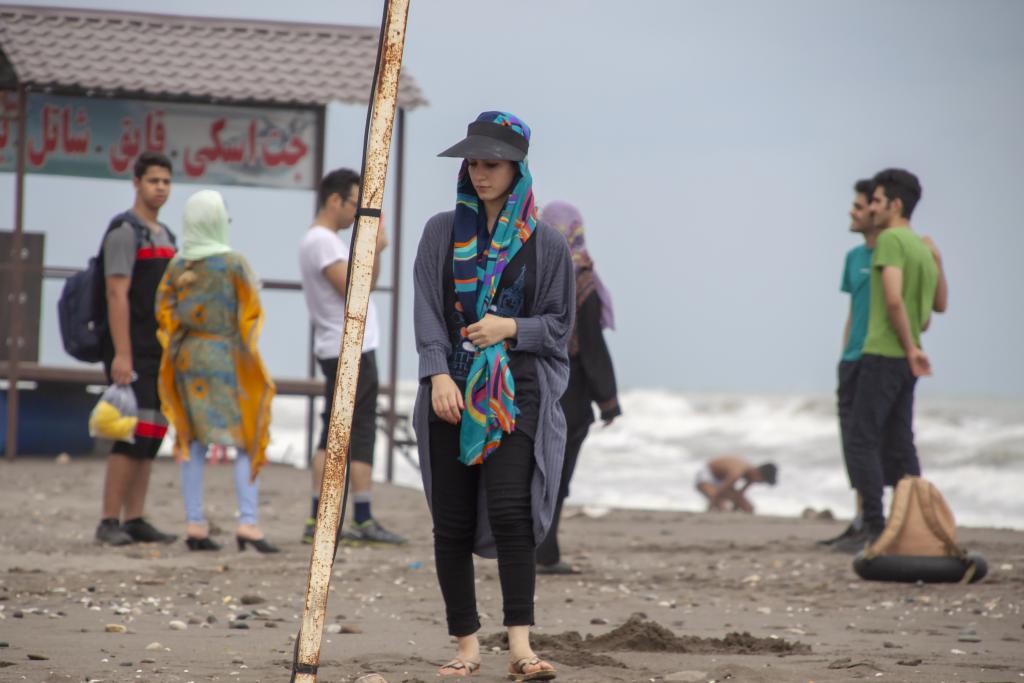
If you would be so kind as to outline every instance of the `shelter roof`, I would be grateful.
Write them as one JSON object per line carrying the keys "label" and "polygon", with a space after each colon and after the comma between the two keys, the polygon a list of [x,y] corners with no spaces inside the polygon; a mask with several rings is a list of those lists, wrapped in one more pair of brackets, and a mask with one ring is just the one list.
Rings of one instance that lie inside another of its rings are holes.
{"label": "shelter roof", "polygon": [[[20,83],[41,90],[198,101],[318,106],[333,102],[367,103],[377,52],[378,28],[369,27],[242,20],[10,5],[0,4],[0,88]],[[404,73],[399,86],[398,106],[410,110],[428,103],[414,80]]]}

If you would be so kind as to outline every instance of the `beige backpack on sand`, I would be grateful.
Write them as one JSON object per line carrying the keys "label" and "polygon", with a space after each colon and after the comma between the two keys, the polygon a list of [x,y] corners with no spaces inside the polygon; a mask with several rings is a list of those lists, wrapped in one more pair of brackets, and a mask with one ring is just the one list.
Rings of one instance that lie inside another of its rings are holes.
{"label": "beige backpack on sand", "polygon": [[967,552],[956,544],[956,526],[953,514],[941,494],[932,483],[916,476],[907,476],[900,480],[895,489],[891,508],[887,523],[881,535],[864,553],[864,557],[869,560],[882,555],[892,555],[926,557],[953,557],[966,558]]}

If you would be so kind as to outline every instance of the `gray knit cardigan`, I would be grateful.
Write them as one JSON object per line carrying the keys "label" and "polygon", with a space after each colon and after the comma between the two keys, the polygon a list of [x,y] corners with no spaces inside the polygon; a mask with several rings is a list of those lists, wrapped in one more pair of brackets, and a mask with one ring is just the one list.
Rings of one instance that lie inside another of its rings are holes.
{"label": "gray knit cardigan", "polygon": [[[529,317],[517,319],[517,337],[512,347],[515,351],[533,354],[536,358],[540,403],[534,450],[535,466],[531,487],[531,500],[535,542],[540,544],[550,527],[559,488],[566,437],[566,424],[559,400],[568,383],[569,367],[567,348],[575,317],[575,279],[573,266],[565,237],[546,224],[539,222],[532,238],[538,240],[535,296]],[[432,375],[449,373],[447,361],[451,347],[443,307],[444,265],[452,243],[454,211],[437,214],[427,222],[419,244],[414,269],[414,328],[419,361],[419,384],[413,421],[417,439],[421,472],[427,501],[431,504],[431,479],[429,425]],[[483,557],[495,558],[496,550],[488,519],[484,488],[480,486],[478,496],[477,526],[474,552]]]}

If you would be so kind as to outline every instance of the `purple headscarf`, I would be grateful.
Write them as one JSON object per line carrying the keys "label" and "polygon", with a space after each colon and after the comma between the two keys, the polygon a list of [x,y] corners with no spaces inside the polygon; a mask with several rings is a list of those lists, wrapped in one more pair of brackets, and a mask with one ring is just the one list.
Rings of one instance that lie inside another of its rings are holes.
{"label": "purple headscarf", "polygon": [[546,204],[542,209],[540,219],[554,228],[565,237],[569,245],[577,277],[577,300],[580,304],[595,289],[601,302],[601,328],[614,329],[614,315],[611,294],[598,276],[586,247],[582,215],[576,207],[564,201],[554,201]]}

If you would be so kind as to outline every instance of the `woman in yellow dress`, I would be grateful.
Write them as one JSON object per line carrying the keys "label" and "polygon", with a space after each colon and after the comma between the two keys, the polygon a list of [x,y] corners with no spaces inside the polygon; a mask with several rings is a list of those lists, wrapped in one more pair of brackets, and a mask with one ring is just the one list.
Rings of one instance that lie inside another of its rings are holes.
{"label": "woman in yellow dress", "polygon": [[184,208],[183,249],[168,266],[157,295],[157,315],[163,352],[158,386],[163,409],[176,433],[176,458],[182,463],[181,481],[186,513],[186,543],[191,550],[216,550],[220,547],[210,539],[203,508],[203,471],[207,453],[224,453],[228,447],[236,449],[234,475],[240,518],[235,537],[240,551],[250,543],[260,552],[279,552],[265,538],[257,523],[258,474],[265,461],[265,451],[269,438],[270,404],[276,390],[256,349],[263,318],[256,279],[243,256],[231,250],[227,239],[229,219],[222,195],[209,189],[192,194]]}

